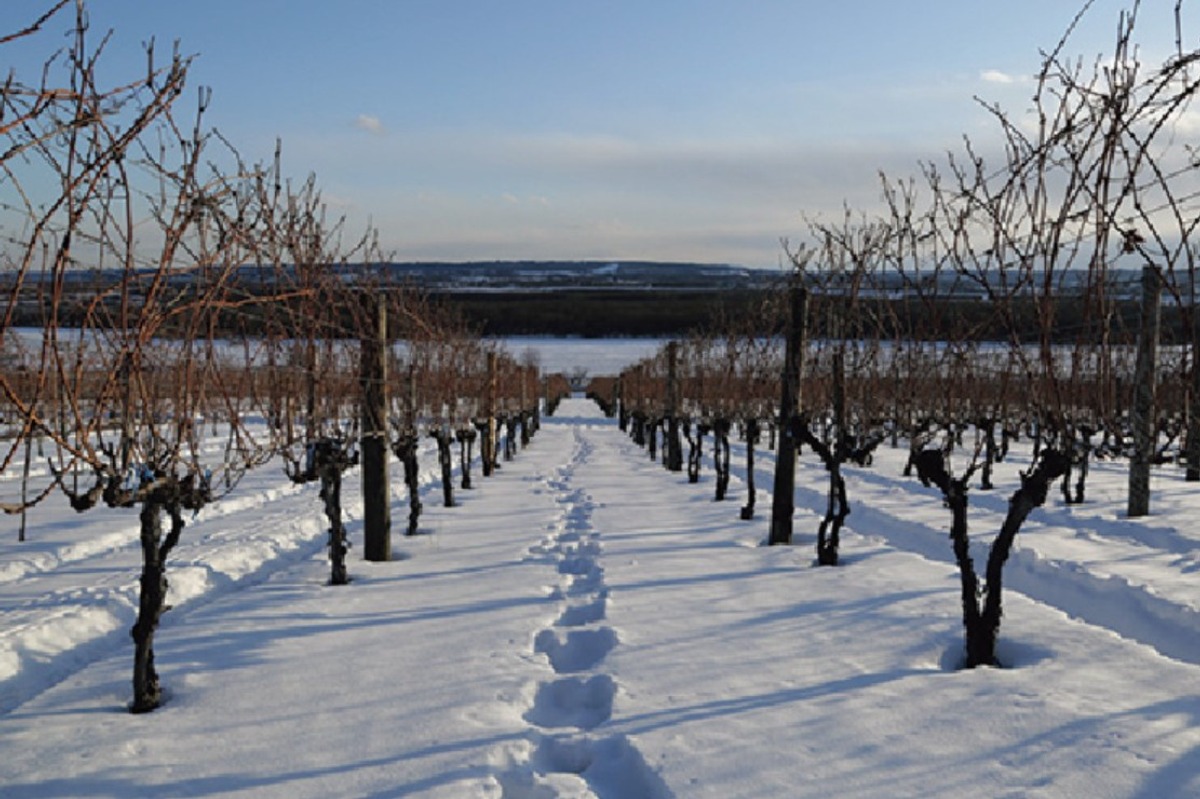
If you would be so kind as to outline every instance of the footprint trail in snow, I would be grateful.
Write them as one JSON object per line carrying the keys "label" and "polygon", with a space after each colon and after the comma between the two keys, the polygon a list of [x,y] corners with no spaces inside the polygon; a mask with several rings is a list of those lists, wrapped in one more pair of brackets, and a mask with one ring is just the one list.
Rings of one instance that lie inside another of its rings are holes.
{"label": "footprint trail in snow", "polygon": [[547,587],[549,601],[556,603],[556,614],[547,626],[532,635],[532,653],[544,658],[551,674],[531,688],[522,718],[531,726],[524,742],[500,754],[498,779],[504,799],[553,799],[557,797],[590,797],[596,799],[656,797],[643,757],[623,734],[603,735],[603,726],[611,717],[618,684],[604,669],[605,658],[619,643],[618,632],[607,623],[609,593],[603,573],[601,535],[590,521],[595,504],[585,489],[574,487],[575,472],[585,468],[594,448],[578,428],[570,460],[545,481],[562,510],[542,542],[529,548],[527,558],[545,561],[553,570],[554,582]]}

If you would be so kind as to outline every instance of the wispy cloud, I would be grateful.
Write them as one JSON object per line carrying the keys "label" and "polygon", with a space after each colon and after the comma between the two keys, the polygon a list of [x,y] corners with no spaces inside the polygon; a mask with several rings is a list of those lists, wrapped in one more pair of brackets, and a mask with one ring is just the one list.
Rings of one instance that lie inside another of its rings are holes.
{"label": "wispy cloud", "polygon": [[463,258],[610,257],[714,261],[774,267],[782,255],[780,239],[804,234],[804,216],[840,216],[845,205],[868,210],[879,204],[879,169],[900,176],[916,171],[920,159],[938,154],[930,145],[897,148],[875,140],[844,140],[833,145],[755,137],[689,141],[562,133],[481,137],[462,134],[427,139],[397,132],[393,147],[374,155],[390,165],[389,173],[406,175],[411,192],[398,192],[395,184],[379,187],[377,198],[364,198],[389,246],[407,258],[459,259]]}
{"label": "wispy cloud", "polygon": [[915,173],[924,159],[937,158],[943,146],[952,148],[958,136],[897,144],[865,129],[834,142],[753,135],[693,139],[561,132],[504,134],[467,132],[429,134],[398,130],[358,147],[312,147],[318,175],[352,169],[371,175],[400,175],[399,179],[376,181],[355,196],[357,207],[369,210],[386,246],[407,258],[648,257],[670,260],[711,260],[773,267],[781,255],[780,239],[803,234],[805,218],[839,218],[846,205],[869,213],[880,204],[879,170],[895,178]]}
{"label": "wispy cloud", "polygon": [[531,206],[544,208],[549,207],[550,202],[547,197],[539,195],[529,195],[523,196],[510,192],[503,192],[500,197],[505,204],[513,206]]}
{"label": "wispy cloud", "polygon": [[356,119],[354,125],[358,128],[374,135],[381,135],[386,132],[385,128],[381,120],[376,116],[365,114],[360,114]]}
{"label": "wispy cloud", "polygon": [[980,72],[980,79],[988,83],[1007,85],[1013,84],[1018,82],[1018,78],[1008,73],[999,70],[991,69]]}

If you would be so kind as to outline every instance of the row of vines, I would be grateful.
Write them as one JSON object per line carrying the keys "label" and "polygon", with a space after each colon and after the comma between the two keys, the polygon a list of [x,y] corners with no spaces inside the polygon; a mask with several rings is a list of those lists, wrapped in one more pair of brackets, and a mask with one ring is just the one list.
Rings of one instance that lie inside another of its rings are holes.
{"label": "row of vines", "polygon": [[[1071,31],[1043,58],[1031,110],[1019,118],[988,105],[1003,136],[1002,156],[989,162],[972,141],[904,181],[881,175],[882,212],[846,212],[836,221],[810,219],[802,244],[784,243],[794,269],[791,282],[749,319],[723,320],[704,333],[671,344],[612,380],[595,380],[588,390],[652,456],[696,481],[706,436],[711,440],[716,500],[726,498],[732,434],[744,441],[749,481],[742,519],[755,517],[754,456],[759,445],[778,453],[769,544],[791,543],[793,471],[796,455],[811,453],[829,473],[828,501],[816,532],[818,565],[838,564],[839,533],[852,508],[842,467],[870,465],[877,446],[909,446],[907,474],[934,488],[950,512],[951,539],[961,574],[967,667],[993,663],[1001,612],[1002,569],[1020,526],[1057,484],[1065,504],[1084,502],[1089,464],[1096,458],[1121,458],[1130,463],[1129,516],[1148,513],[1150,465],[1174,464],[1200,481],[1200,316],[1195,229],[1200,222],[1200,158],[1185,136],[1195,128],[1190,103],[1200,85],[1196,51],[1184,50],[1181,2],[1175,7],[1176,47],[1158,66],[1146,67],[1135,41],[1138,7],[1120,16],[1114,52],[1090,65],[1066,57]],[[1029,442],[1027,463],[981,574],[974,568],[968,536],[968,489],[992,490],[995,464],[1005,460],[1017,438]]]}
{"label": "row of vines", "polygon": [[[204,119],[212,97],[206,89],[188,93],[189,57],[147,45],[145,73],[109,78],[103,71],[110,35],[93,35],[83,3],[61,0],[23,29],[0,38],[0,48],[67,24],[73,35],[29,81],[11,73],[0,87],[0,360],[0,507],[25,530],[25,515],[43,503],[67,502],[77,511],[127,507],[139,511],[142,560],[139,613],[134,628],[133,712],[153,710],[162,700],[152,641],[167,599],[166,562],[190,514],[232,492],[251,468],[282,468],[295,483],[317,482],[328,522],[332,584],[348,582],[340,490],[343,472],[362,461],[363,479],[386,480],[387,457],[393,452],[402,464],[411,497],[407,534],[418,532],[417,442],[436,439],[446,505],[453,505],[452,447],[459,447],[461,488],[470,488],[472,458],[488,473],[532,437],[546,390],[563,394],[566,382],[544,380],[535,361],[518,359],[482,339],[417,291],[372,279],[370,265],[384,260],[371,230],[354,236],[328,214],[314,177],[294,182],[284,172],[280,147],[262,162],[249,162]],[[390,522],[385,509],[377,535],[387,538]]]}
{"label": "row of vines", "polygon": [[[753,459],[758,445],[777,451],[770,544],[791,542],[791,478],[796,456],[812,452],[829,471],[829,502],[817,534],[817,562],[838,564],[839,534],[851,508],[841,467],[868,464],[882,443],[911,448],[910,469],[946,503],[962,578],[968,666],[992,663],[1000,615],[1001,568],[1021,524],[1060,478],[1065,502],[1083,502],[1089,459],[1120,456],[1131,461],[1130,515],[1146,510],[1142,475],[1151,462],[1178,462],[1200,480],[1200,316],[1195,305],[1200,159],[1186,141],[1200,52],[1184,49],[1179,2],[1175,51],[1147,69],[1134,42],[1138,8],[1121,15],[1113,53],[1089,65],[1066,57],[1070,30],[1040,65],[1031,111],[1018,118],[991,106],[1003,143],[989,160],[972,141],[907,180],[881,176],[882,213],[850,211],[834,222],[811,218],[803,243],[784,246],[794,268],[791,283],[750,319],[727,319],[590,389],[668,467],[698,480],[706,438],[712,436],[718,500],[729,492],[731,435],[744,438],[751,479],[741,517],[756,517]],[[109,37],[92,35],[83,3],[59,0],[39,19],[0,40],[0,47],[44,32],[74,10],[73,37],[30,82],[11,74],[0,87],[0,309],[0,472],[6,476],[0,508],[20,518],[43,502],[65,501],[80,512],[106,507],[140,509],[143,566],[135,645],[133,711],[153,710],[162,700],[152,643],[166,596],[165,561],[184,531],[186,516],[233,490],[247,470],[282,464],[291,481],[319,483],[330,532],[331,583],[348,581],[340,480],[351,465],[385,489],[389,454],[401,463],[409,494],[408,535],[419,531],[418,455],[422,441],[435,441],[444,504],[454,505],[454,458],[462,490],[470,487],[476,458],[485,477],[536,433],[542,402],[564,395],[568,386],[481,339],[418,292],[374,278],[370,266],[386,260],[371,229],[357,235],[329,215],[314,178],[288,179],[280,150],[254,163],[205,122],[210,92],[186,93],[190,59],[147,46],[145,73],[109,79],[101,73]],[[1018,436],[1034,443],[981,580],[972,563],[967,535],[968,485],[992,489],[992,470]],[[387,499],[375,532],[388,535]]]}

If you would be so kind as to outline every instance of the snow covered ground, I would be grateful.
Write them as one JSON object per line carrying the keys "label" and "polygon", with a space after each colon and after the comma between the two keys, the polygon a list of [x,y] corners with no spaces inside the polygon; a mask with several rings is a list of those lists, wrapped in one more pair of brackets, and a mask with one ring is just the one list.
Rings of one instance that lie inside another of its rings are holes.
{"label": "snow covered ground", "polygon": [[[137,559],[136,513],[101,510],[78,516],[41,506],[31,514],[26,544],[7,522],[0,538],[0,797],[174,797],[179,796],[685,799],[751,797],[1200,797],[1200,530],[1200,492],[1171,467],[1156,473],[1152,516],[1134,521],[1123,518],[1125,469],[1116,463],[1095,466],[1086,505],[1067,508],[1057,496],[1030,517],[1009,564],[1000,650],[1005,668],[957,671],[962,642],[957,579],[946,534],[950,517],[933,491],[899,475],[906,452],[882,448],[872,469],[847,469],[851,513],[839,568],[813,567],[813,543],[827,475],[811,456],[798,469],[795,546],[764,548],[773,460],[760,452],[758,519],[740,522],[745,472],[736,446],[730,499],[715,503],[709,463],[698,485],[654,462],[584,400],[569,400],[517,458],[443,509],[428,456],[422,536],[402,538],[406,500],[398,466],[393,468],[396,559],[383,565],[361,561],[357,476],[346,481],[353,584],[330,588],[316,486],[294,487],[271,466],[252,472],[234,494],[193,519],[170,565],[171,602],[156,643],[167,704],[146,716],[128,714]],[[1022,462],[1001,464],[994,491],[971,493],[975,557],[981,562]]]}

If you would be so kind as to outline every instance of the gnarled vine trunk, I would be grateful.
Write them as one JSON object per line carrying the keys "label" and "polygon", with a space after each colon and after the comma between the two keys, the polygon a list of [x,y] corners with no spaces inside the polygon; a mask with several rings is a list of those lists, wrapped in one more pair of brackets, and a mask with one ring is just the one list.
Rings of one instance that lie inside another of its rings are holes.
{"label": "gnarled vine trunk", "polygon": [[1055,449],[1043,448],[1040,459],[1030,471],[1021,475],[1021,487],[1012,495],[1004,522],[990,549],[982,590],[970,553],[967,519],[968,513],[967,484],[974,466],[961,478],[952,478],[946,468],[944,454],[937,450],[923,450],[916,464],[922,483],[935,485],[941,490],[952,518],[950,535],[960,574],[965,642],[965,668],[997,665],[996,646],[1002,614],[1002,588],[1003,568],[1021,526],[1033,510],[1045,502],[1050,483],[1065,472],[1069,458]]}
{"label": "gnarled vine trunk", "polygon": [[431,432],[430,436],[434,438],[437,445],[443,495],[443,505],[448,508],[454,506],[452,475],[452,441],[450,432],[445,429],[438,429]]}
{"label": "gnarled vine trunk", "polygon": [[729,434],[731,430],[731,422],[727,419],[719,418],[714,420],[712,427],[714,439],[714,468],[716,475],[715,501],[723,501],[726,496],[730,479],[730,453]]}
{"label": "gnarled vine trunk", "polygon": [[344,467],[339,463],[333,452],[326,452],[318,455],[317,469],[320,476],[320,497],[323,501],[326,515],[329,525],[329,539],[328,543],[331,568],[330,585],[345,585],[349,583],[346,555],[348,551],[348,537],[342,518],[341,494],[342,472]]}
{"label": "gnarled vine trunk", "polygon": [[687,473],[689,483],[698,483],[699,479],[702,460],[702,453],[703,439],[709,427],[702,423],[696,423],[695,428],[695,436],[692,435],[692,424],[685,422],[683,426],[683,432],[688,442]]}
{"label": "gnarled vine trunk", "polygon": [[[133,698],[129,709],[134,713],[142,713],[154,710],[161,704],[162,692],[154,661],[154,636],[162,615],[167,610],[166,601],[168,582],[165,575],[167,558],[178,542],[185,525],[183,518],[178,483],[170,481],[166,485],[150,490],[142,502],[139,515],[142,556],[142,570],[139,583],[139,612],[131,631],[135,646],[133,677]],[[170,518],[171,527],[164,538],[161,519],[165,512]]]}
{"label": "gnarled vine trunk", "polygon": [[760,425],[756,419],[750,417],[745,424],[747,479],[747,503],[741,509],[740,516],[741,520],[750,520],[754,518],[756,500],[755,469],[754,463],[755,447],[760,437]]}
{"label": "gnarled vine trunk", "polygon": [[412,536],[417,533],[419,517],[423,508],[419,494],[419,467],[417,453],[418,446],[415,431],[404,434],[397,442],[395,452],[403,467],[404,479],[409,498],[409,515],[406,535]]}
{"label": "gnarled vine trunk", "polygon": [[473,458],[473,443],[477,436],[476,430],[468,427],[457,430],[456,438],[460,446],[460,462],[461,474],[460,487],[464,490],[472,489],[472,482],[470,465]]}

